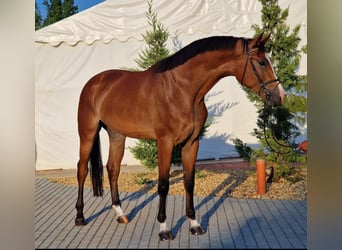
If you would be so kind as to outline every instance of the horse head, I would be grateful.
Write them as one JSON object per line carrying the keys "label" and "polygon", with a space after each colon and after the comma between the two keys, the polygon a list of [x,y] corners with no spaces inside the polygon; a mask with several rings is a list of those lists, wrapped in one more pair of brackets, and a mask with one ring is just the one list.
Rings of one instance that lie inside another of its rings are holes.
{"label": "horse head", "polygon": [[265,51],[265,43],[269,40],[270,36],[263,37],[263,33],[260,36],[253,39],[247,40],[250,41],[245,44],[242,63],[245,65],[239,69],[243,71],[239,73],[237,78],[241,84],[251,89],[264,99],[267,105],[272,106],[280,106],[284,99],[285,95],[284,90],[282,86],[278,80],[272,67],[271,62],[267,55]]}

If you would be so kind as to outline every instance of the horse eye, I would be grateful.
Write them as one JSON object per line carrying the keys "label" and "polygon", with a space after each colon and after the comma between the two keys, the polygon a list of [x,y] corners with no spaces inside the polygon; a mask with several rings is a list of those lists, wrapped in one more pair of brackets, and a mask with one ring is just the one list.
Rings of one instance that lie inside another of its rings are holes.
{"label": "horse eye", "polygon": [[259,63],[259,65],[263,67],[267,65],[266,64],[265,60],[261,60],[257,63]]}

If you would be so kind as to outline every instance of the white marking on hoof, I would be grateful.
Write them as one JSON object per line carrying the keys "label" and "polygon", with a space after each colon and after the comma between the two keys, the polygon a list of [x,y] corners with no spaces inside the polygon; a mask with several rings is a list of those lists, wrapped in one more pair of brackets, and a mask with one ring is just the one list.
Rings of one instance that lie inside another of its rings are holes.
{"label": "white marking on hoof", "polygon": [[190,228],[196,227],[201,225],[200,224],[196,219],[194,219],[196,220],[189,219],[190,224]]}
{"label": "white marking on hoof", "polygon": [[112,205],[112,207],[114,210],[117,217],[119,217],[123,215],[124,215],[124,214],[120,206],[118,206]]}
{"label": "white marking on hoof", "polygon": [[165,221],[164,223],[160,223],[160,232],[165,232],[169,231],[167,226]]}

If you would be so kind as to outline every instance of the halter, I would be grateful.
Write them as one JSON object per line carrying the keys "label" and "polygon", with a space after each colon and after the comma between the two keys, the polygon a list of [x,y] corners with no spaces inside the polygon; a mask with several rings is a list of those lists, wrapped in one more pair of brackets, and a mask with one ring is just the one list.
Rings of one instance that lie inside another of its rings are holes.
{"label": "halter", "polygon": [[[243,76],[241,82],[242,85],[244,85],[243,82],[246,73],[248,60],[249,61],[250,61],[253,71],[260,85],[260,88],[258,93],[259,97],[261,92],[262,91],[266,97],[266,99],[270,99],[270,93],[274,91],[275,89],[279,84],[279,80],[278,78],[264,82],[261,78],[257,71],[255,66],[251,59],[251,53],[259,49],[260,48],[255,48],[249,51],[248,48],[248,44],[246,44],[247,56],[246,63],[245,61]],[[290,146],[280,142],[275,136],[272,132],[272,137],[273,139],[276,143],[277,144],[283,148],[288,148],[288,151],[285,152],[281,152],[273,148],[270,144],[268,140],[269,139],[266,133],[266,125],[267,121],[265,120],[268,118],[264,118],[263,121],[263,130],[265,138],[265,140],[270,150],[270,151],[274,152],[278,154],[286,154],[290,153],[293,149],[294,148]],[[272,89],[267,88],[267,85],[272,84],[270,83],[277,82],[277,85]],[[264,110],[266,105],[264,101]]]}
{"label": "halter", "polygon": [[[279,79],[275,79],[264,82],[261,78],[257,71],[255,66],[252,60],[251,59],[251,53],[259,49],[260,48],[255,48],[250,51],[248,49],[248,44],[246,44],[247,56],[246,62],[245,62],[243,74],[241,82],[242,85],[244,85],[243,83],[245,76],[247,68],[247,64],[249,60],[250,61],[253,71],[260,85],[260,88],[258,94],[260,97],[260,93],[263,92],[267,100],[268,99],[270,98],[270,93],[274,91],[275,89],[279,84]],[[267,88],[267,84],[268,85],[274,82],[277,82],[277,85],[272,89]]]}

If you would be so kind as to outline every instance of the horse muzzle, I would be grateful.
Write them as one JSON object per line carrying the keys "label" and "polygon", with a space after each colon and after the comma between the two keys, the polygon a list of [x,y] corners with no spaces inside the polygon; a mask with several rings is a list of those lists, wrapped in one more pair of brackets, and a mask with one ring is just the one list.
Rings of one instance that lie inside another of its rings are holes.
{"label": "horse muzzle", "polygon": [[266,89],[262,92],[264,92],[266,104],[269,106],[275,107],[280,106],[283,104],[285,97],[285,93],[283,88],[281,84],[279,83],[276,88],[271,91],[268,89]]}

